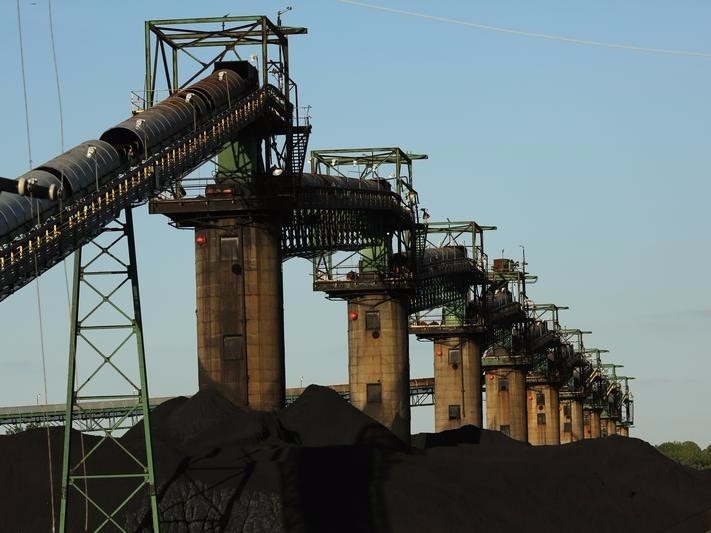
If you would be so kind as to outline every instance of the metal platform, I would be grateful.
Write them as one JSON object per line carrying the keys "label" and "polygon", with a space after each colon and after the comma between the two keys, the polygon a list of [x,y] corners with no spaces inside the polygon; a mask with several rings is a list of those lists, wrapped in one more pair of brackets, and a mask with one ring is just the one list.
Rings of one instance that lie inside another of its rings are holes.
{"label": "metal platform", "polygon": [[415,324],[411,323],[409,326],[409,333],[414,334],[419,338],[435,340],[442,338],[449,338],[459,336],[464,336],[473,337],[479,335],[483,335],[487,333],[488,329],[487,325],[483,323],[478,323],[458,325],[436,324]]}
{"label": "metal platform", "polygon": [[[91,431],[100,428],[98,421],[114,423],[124,418],[121,428],[126,429],[131,427],[140,420],[140,412],[135,409],[135,398],[126,400],[98,401],[84,403],[81,408],[75,411],[74,417],[84,431]],[[64,425],[66,411],[64,403],[58,404],[16,406],[12,407],[0,407],[0,426],[18,426],[31,424],[39,426],[50,425]],[[151,409],[173,398],[171,397],[150,398],[149,405]]]}

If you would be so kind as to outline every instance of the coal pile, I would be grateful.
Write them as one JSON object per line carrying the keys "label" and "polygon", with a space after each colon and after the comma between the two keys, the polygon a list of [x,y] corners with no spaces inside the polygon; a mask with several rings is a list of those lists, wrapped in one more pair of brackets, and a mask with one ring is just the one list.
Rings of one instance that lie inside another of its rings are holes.
{"label": "coal pile", "polygon": [[[413,435],[412,447],[405,446],[388,430],[348,404],[330,389],[311,385],[295,403],[277,413],[264,413],[236,407],[213,391],[201,391],[190,399],[177,398],[160,406],[152,413],[157,485],[162,530],[169,532],[287,532],[538,531],[703,532],[711,529],[711,472],[701,472],[676,464],[639,439],[618,437],[582,441],[562,446],[534,447],[473,426],[443,433]],[[1,531],[52,531],[52,505],[58,521],[63,428],[49,430],[53,484],[49,480],[48,432],[43,428],[0,438]],[[113,445],[101,445],[86,463],[89,472],[115,473],[127,468],[131,461]],[[148,499],[142,496],[131,499],[115,519],[127,531],[150,531]],[[104,520],[99,512],[75,498],[69,515],[71,531],[92,530]],[[85,487],[92,498],[105,505],[118,505],[124,498],[117,486],[94,480]],[[121,437],[120,445],[139,455],[143,437],[140,424]],[[82,445],[88,450],[98,441],[96,437],[73,434],[74,452]],[[117,530],[110,523],[104,531]]]}

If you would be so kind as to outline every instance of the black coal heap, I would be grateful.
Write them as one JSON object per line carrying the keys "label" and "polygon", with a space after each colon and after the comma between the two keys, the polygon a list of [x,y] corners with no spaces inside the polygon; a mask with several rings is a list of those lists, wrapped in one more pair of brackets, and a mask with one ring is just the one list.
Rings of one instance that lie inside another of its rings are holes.
{"label": "black coal heap", "polygon": [[[175,398],[152,411],[154,451],[162,531],[173,532],[336,532],[489,531],[596,532],[705,531],[711,528],[711,472],[693,471],[666,458],[639,439],[618,437],[588,440],[562,446],[533,447],[473,426],[435,434],[413,435],[412,448],[326,387],[309,386],[295,403],[275,414],[236,407],[214,391],[202,391],[190,398]],[[0,471],[2,531],[52,531],[52,519],[58,522],[63,428],[51,428],[0,437]],[[129,468],[131,462],[116,444],[105,443],[87,460],[89,472],[115,473]],[[127,531],[151,531],[148,499],[144,496],[132,498],[115,519]],[[74,497],[69,517],[72,531],[92,530],[104,520],[98,511]],[[93,480],[85,488],[91,498],[103,505],[119,505],[130,482],[115,485]],[[139,456],[144,437],[140,423],[121,437],[120,444]],[[74,452],[94,446],[98,437],[73,433]]]}

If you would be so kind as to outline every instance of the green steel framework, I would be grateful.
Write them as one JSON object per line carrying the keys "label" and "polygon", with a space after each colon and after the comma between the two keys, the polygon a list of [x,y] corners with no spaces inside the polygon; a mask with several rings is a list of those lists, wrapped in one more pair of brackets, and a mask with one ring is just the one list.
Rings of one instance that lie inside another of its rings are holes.
{"label": "green steel framework", "polygon": [[619,424],[628,428],[635,426],[634,425],[634,400],[629,387],[629,380],[633,380],[637,378],[630,376],[624,376],[618,375],[617,378],[624,381],[624,385],[622,401],[625,410]]}
{"label": "green steel framework", "polygon": [[[264,163],[267,169],[274,165],[292,171],[292,180],[296,180],[302,169],[310,129],[308,113],[302,120],[299,114],[298,90],[296,82],[290,77],[288,35],[306,35],[307,28],[282,26],[280,17],[276,25],[266,16],[227,16],[221,17],[156,20],[145,21],[145,96],[142,103],[144,108],[153,106],[159,74],[163,76],[168,92],[172,94],[193,82],[216,63],[231,58],[246,59],[239,54],[239,49],[260,51],[250,55],[259,70],[263,88],[267,86],[271,76],[288,103],[293,97],[294,119],[285,123],[285,141],[281,147],[274,136],[264,144]],[[180,83],[180,57],[197,64],[198,69]],[[206,59],[200,58],[198,52],[215,48],[220,51]],[[275,46],[277,50],[277,58],[269,53]]]}
{"label": "green steel framework", "polygon": [[[367,147],[363,148],[333,149],[312,150],[310,154],[311,173],[346,178],[368,179],[385,181],[398,199],[407,218],[400,221],[400,227],[393,231],[394,253],[406,254],[410,261],[414,261],[415,248],[414,243],[416,223],[418,219],[418,196],[413,184],[413,161],[427,159],[428,155],[407,153],[398,147]],[[313,254],[312,261],[314,280],[314,290],[322,290],[316,287],[318,280],[334,280],[360,262],[367,271],[388,272],[390,258],[383,236],[386,232],[381,229],[379,236],[369,242],[354,242],[355,248],[346,248],[349,254],[334,262],[335,251],[344,248],[333,247],[322,253]]]}
{"label": "green steel framework", "polygon": [[[99,253],[82,265],[82,249],[77,250],[75,260],[73,299],[63,458],[62,488],[60,510],[60,532],[67,531],[69,503],[72,496],[79,495],[105,517],[95,530],[100,530],[109,524],[122,531],[114,516],[133,498],[146,489],[150,505],[152,531],[159,532],[159,520],[156,494],[148,394],[133,223],[130,206],[125,209],[125,222],[115,221],[90,242],[99,249]],[[289,75],[287,34],[306,34],[306,29],[276,26],[266,17],[232,17],[146,21],[145,26],[145,97],[136,112],[153,105],[156,88],[158,59],[162,58],[166,85],[171,94],[180,88],[178,80],[179,52],[183,52],[201,66],[183,85],[189,84],[232,51],[239,58],[235,48],[239,45],[261,45],[261,68],[264,87],[269,74],[278,78],[280,88],[288,98],[291,91],[296,95],[296,85]],[[117,419],[109,419],[108,425],[101,428],[104,435],[98,443],[72,463],[72,443],[71,434],[76,414],[81,412],[83,400],[117,400],[135,400],[134,407]],[[111,441],[132,460],[136,470],[114,473],[86,473],[87,460],[106,441]],[[121,480],[136,479],[137,485],[114,509],[106,509],[88,494],[87,487],[98,480]],[[129,395],[122,393],[82,396],[82,392],[104,367],[111,367],[136,393]],[[123,429],[124,421],[137,414],[142,417],[145,448],[145,457],[141,460],[141,453],[130,450],[119,441],[115,433]],[[131,339],[135,339],[138,358],[138,384],[116,362],[116,355]],[[80,342],[99,356],[100,362],[83,382],[77,384],[77,358]],[[283,150],[276,153],[277,160],[293,163],[294,150],[299,150],[310,129],[307,125],[297,131],[287,131],[287,141]],[[106,350],[88,337],[90,333],[104,332],[106,339],[120,330],[129,331],[112,350]],[[106,306],[123,316],[124,322],[87,325],[86,321],[99,315]],[[80,318],[80,297],[97,293],[101,301]],[[207,61],[200,60],[189,48],[220,48],[221,52]],[[105,293],[90,280],[95,276],[119,281],[114,289]],[[131,302],[129,311],[122,309],[119,292],[124,286],[131,286]],[[101,258],[116,262],[120,265],[118,269],[91,270]],[[278,45],[279,61],[269,60],[268,45]],[[120,259],[115,251],[120,242],[126,242],[126,259]],[[106,245],[102,244],[102,239],[115,232],[120,236]],[[167,65],[166,48],[172,49],[172,69]],[[221,29],[205,28],[204,24],[221,24]],[[266,163],[270,163],[270,147],[265,149]],[[296,104],[298,124],[298,101]]]}
{"label": "green steel framework", "polygon": [[[68,531],[68,504],[72,496],[79,496],[103,515],[104,519],[94,530],[98,531],[111,523],[118,531],[125,531],[116,520],[116,515],[134,498],[146,492],[150,503],[152,531],[159,532],[159,522],[155,485],[148,387],[147,382],[133,222],[131,208],[126,208],[124,222],[117,220],[86,246],[78,250],[75,255],[74,277],[65,423],[60,514],[60,532]],[[82,401],[115,400],[133,401],[133,407],[122,417],[101,428],[103,434],[100,440],[87,451],[82,445],[78,461],[72,462],[72,430],[76,414],[82,411]],[[125,453],[135,467],[133,471],[115,472],[94,472],[89,470],[87,464],[90,457],[109,442]],[[117,479],[134,479],[136,484],[112,510],[91,496],[87,487],[92,483]],[[121,443],[117,435],[125,419],[137,412],[142,416],[145,450],[145,457]],[[111,368],[121,378],[115,394],[92,395],[89,391],[92,381],[96,381],[103,368]],[[123,350],[132,340],[136,342],[138,382],[131,376],[131,371],[118,359]],[[80,352],[98,355],[98,360],[88,368],[88,377],[82,380],[77,379],[77,357]],[[109,337],[108,332],[124,332],[109,349],[103,348],[94,336],[103,334],[103,340]],[[80,306],[82,297],[98,296],[98,302],[82,314]],[[107,322],[102,316],[107,311],[118,313],[118,321]],[[93,244],[99,251],[84,261],[87,250]],[[130,308],[126,309],[122,297],[130,289]],[[125,394],[126,384],[132,386],[133,394]],[[105,269],[103,261],[108,261],[115,268]],[[109,281],[109,290],[102,285],[101,279]],[[120,249],[125,243],[125,250]]]}
{"label": "green steel framework", "polygon": [[600,381],[607,376],[604,372],[601,354],[605,353],[609,353],[609,350],[597,348],[583,348],[583,354],[592,357],[594,354],[594,360],[589,360],[593,367],[593,371],[586,381],[585,386],[586,397],[584,405],[586,409],[598,410],[601,411],[604,407],[604,399],[593,388],[593,384]]}

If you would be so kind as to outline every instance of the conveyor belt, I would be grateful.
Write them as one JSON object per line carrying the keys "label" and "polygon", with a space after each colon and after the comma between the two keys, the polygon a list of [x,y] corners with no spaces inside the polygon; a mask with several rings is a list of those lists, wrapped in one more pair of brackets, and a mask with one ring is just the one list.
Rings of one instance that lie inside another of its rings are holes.
{"label": "conveyor belt", "polygon": [[142,163],[119,175],[92,193],[84,196],[64,207],[60,212],[32,228],[0,249],[0,301],[21,288],[93,238],[108,224],[117,218],[123,209],[136,206],[163,190],[168,189],[175,182],[215,155],[224,144],[234,140],[242,129],[268,113],[283,121],[288,121],[290,114],[282,95],[273,86],[265,86],[234,103],[221,113],[195,125],[194,129],[168,146],[147,157]]}

